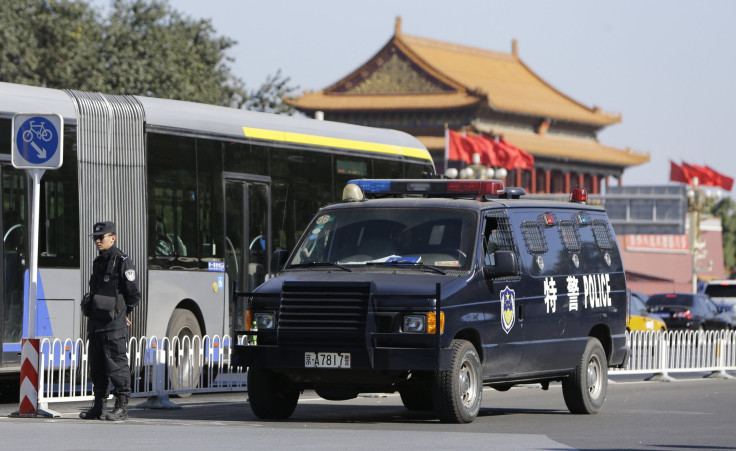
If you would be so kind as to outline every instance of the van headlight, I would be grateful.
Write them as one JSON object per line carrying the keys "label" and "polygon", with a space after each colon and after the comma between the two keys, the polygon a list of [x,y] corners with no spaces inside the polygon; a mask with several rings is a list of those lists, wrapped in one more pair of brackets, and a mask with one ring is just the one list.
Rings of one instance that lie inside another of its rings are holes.
{"label": "van headlight", "polygon": [[403,323],[403,332],[424,333],[426,330],[426,315],[405,315]]}
{"label": "van headlight", "polygon": [[269,329],[275,329],[275,312],[269,312],[267,313],[254,313],[254,321],[258,330]]}

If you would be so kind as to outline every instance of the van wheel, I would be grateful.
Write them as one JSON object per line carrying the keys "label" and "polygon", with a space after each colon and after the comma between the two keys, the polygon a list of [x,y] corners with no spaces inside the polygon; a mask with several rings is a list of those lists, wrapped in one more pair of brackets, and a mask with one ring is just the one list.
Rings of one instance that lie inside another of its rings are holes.
{"label": "van wheel", "polygon": [[[167,335],[174,354],[172,367],[168,368],[172,389],[177,390],[197,387],[201,368],[199,360],[199,354],[201,346],[201,331],[199,323],[193,313],[189,310],[181,308],[175,309],[169,322]],[[179,393],[177,397],[189,397],[192,393]],[[198,338],[194,342],[194,337]],[[172,347],[177,344],[176,348]]]}
{"label": "van wheel", "polygon": [[469,341],[456,339],[452,341],[451,347],[453,351],[451,366],[449,370],[436,372],[434,386],[434,404],[441,421],[451,423],[470,423],[477,417],[482,399],[482,385],[481,362],[473,345]]}
{"label": "van wheel", "polygon": [[277,375],[270,370],[261,368],[249,368],[247,374],[247,383],[249,402],[252,410],[257,417],[263,419],[284,419],[289,418],[294,411],[296,407],[300,393],[297,387]]}
{"label": "van wheel", "polygon": [[598,339],[589,336],[586,347],[579,364],[571,374],[562,381],[563,394],[566,405],[572,414],[593,414],[598,412],[604,403],[607,391],[608,369],[606,355]]}

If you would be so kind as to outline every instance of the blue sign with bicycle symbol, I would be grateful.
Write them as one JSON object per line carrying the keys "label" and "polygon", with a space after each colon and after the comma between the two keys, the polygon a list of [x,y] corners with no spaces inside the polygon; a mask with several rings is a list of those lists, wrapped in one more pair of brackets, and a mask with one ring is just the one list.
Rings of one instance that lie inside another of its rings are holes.
{"label": "blue sign with bicycle symbol", "polygon": [[31,169],[35,168],[50,169],[55,169],[61,166],[62,162],[63,134],[63,118],[57,114],[16,114],[13,119],[12,162],[14,167]]}

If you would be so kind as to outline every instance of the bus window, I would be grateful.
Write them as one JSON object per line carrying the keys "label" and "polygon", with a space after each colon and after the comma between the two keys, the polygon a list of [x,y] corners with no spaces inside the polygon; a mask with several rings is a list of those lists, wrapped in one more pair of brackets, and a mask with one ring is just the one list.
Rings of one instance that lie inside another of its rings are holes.
{"label": "bus window", "polygon": [[196,167],[195,139],[191,138],[148,134],[149,225],[149,260],[155,267],[164,268],[191,269],[198,267],[197,254],[197,198]]}
{"label": "bus window", "polygon": [[231,143],[225,143],[224,154],[224,166],[229,172],[242,173],[261,175],[269,175],[269,156],[270,148],[262,146],[252,146],[247,143]]}
{"label": "bus window", "polygon": [[334,161],[335,165],[333,179],[334,177],[334,195],[338,197],[342,197],[342,192],[347,182],[353,179],[369,178],[374,177],[369,170],[370,166],[370,161],[365,158],[338,156],[334,156]]}
{"label": "bus window", "polygon": [[403,178],[403,172],[402,163],[396,161],[380,159],[373,160],[374,175],[371,177],[378,178],[385,178],[394,179]]}
{"label": "bus window", "polygon": [[303,230],[319,207],[336,200],[333,198],[332,167],[331,155],[319,152],[311,152],[295,149],[273,148],[270,154],[272,186],[272,208],[275,248],[292,249],[301,235]]}
{"label": "bus window", "polygon": [[23,325],[23,295],[24,273],[28,263],[26,256],[25,232],[27,225],[26,213],[27,209],[26,200],[26,174],[24,170],[16,169],[9,165],[3,165],[0,171],[2,178],[2,226],[3,238],[2,249],[3,259],[2,264],[4,285],[3,290],[3,330],[2,343],[17,343],[21,341]]}
{"label": "bus window", "polygon": [[51,171],[46,171],[42,180],[40,196],[39,267],[79,267],[80,242],[79,217],[79,203],[77,175],[76,133],[74,127],[67,127],[65,131],[64,148],[64,164],[58,169]]}
{"label": "bus window", "polygon": [[224,243],[222,238],[223,224],[222,175],[223,168],[222,145],[219,141],[197,139],[197,185],[198,199],[197,204],[199,227],[199,255],[200,259],[199,268],[207,270],[210,262],[224,262]]}

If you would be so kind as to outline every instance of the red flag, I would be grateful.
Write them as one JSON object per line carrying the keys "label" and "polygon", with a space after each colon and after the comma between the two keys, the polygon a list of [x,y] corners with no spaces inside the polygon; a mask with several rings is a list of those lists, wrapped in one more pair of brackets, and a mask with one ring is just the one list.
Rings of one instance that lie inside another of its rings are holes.
{"label": "red flag", "polygon": [[683,162],[682,167],[688,171],[690,177],[691,183],[694,177],[698,177],[698,181],[699,185],[712,186],[717,186],[718,179],[711,174],[703,168],[696,165],[692,165],[685,162]]}
{"label": "red flag", "polygon": [[490,140],[482,136],[466,136],[466,144],[469,150],[471,156],[476,153],[480,155],[480,164],[488,166],[497,166],[498,163],[493,144]]}
{"label": "red flag", "polygon": [[508,170],[519,168],[520,169],[532,169],[534,166],[534,157],[526,151],[515,146],[507,141],[501,136],[497,144],[502,149],[505,156],[505,164],[502,166]]}
{"label": "red flag", "polygon": [[717,175],[719,179],[719,186],[727,191],[731,191],[733,185],[734,179],[718,172],[706,165],[705,168],[711,171]]}
{"label": "red flag", "polygon": [[465,143],[465,138],[459,133],[448,129],[448,143],[447,158],[450,160],[458,160],[463,161],[469,164],[472,164],[472,154],[468,153]]}
{"label": "red flag", "polygon": [[689,175],[686,173],[685,169],[671,160],[670,161],[670,180],[672,181],[684,183],[689,185],[691,182]]}

